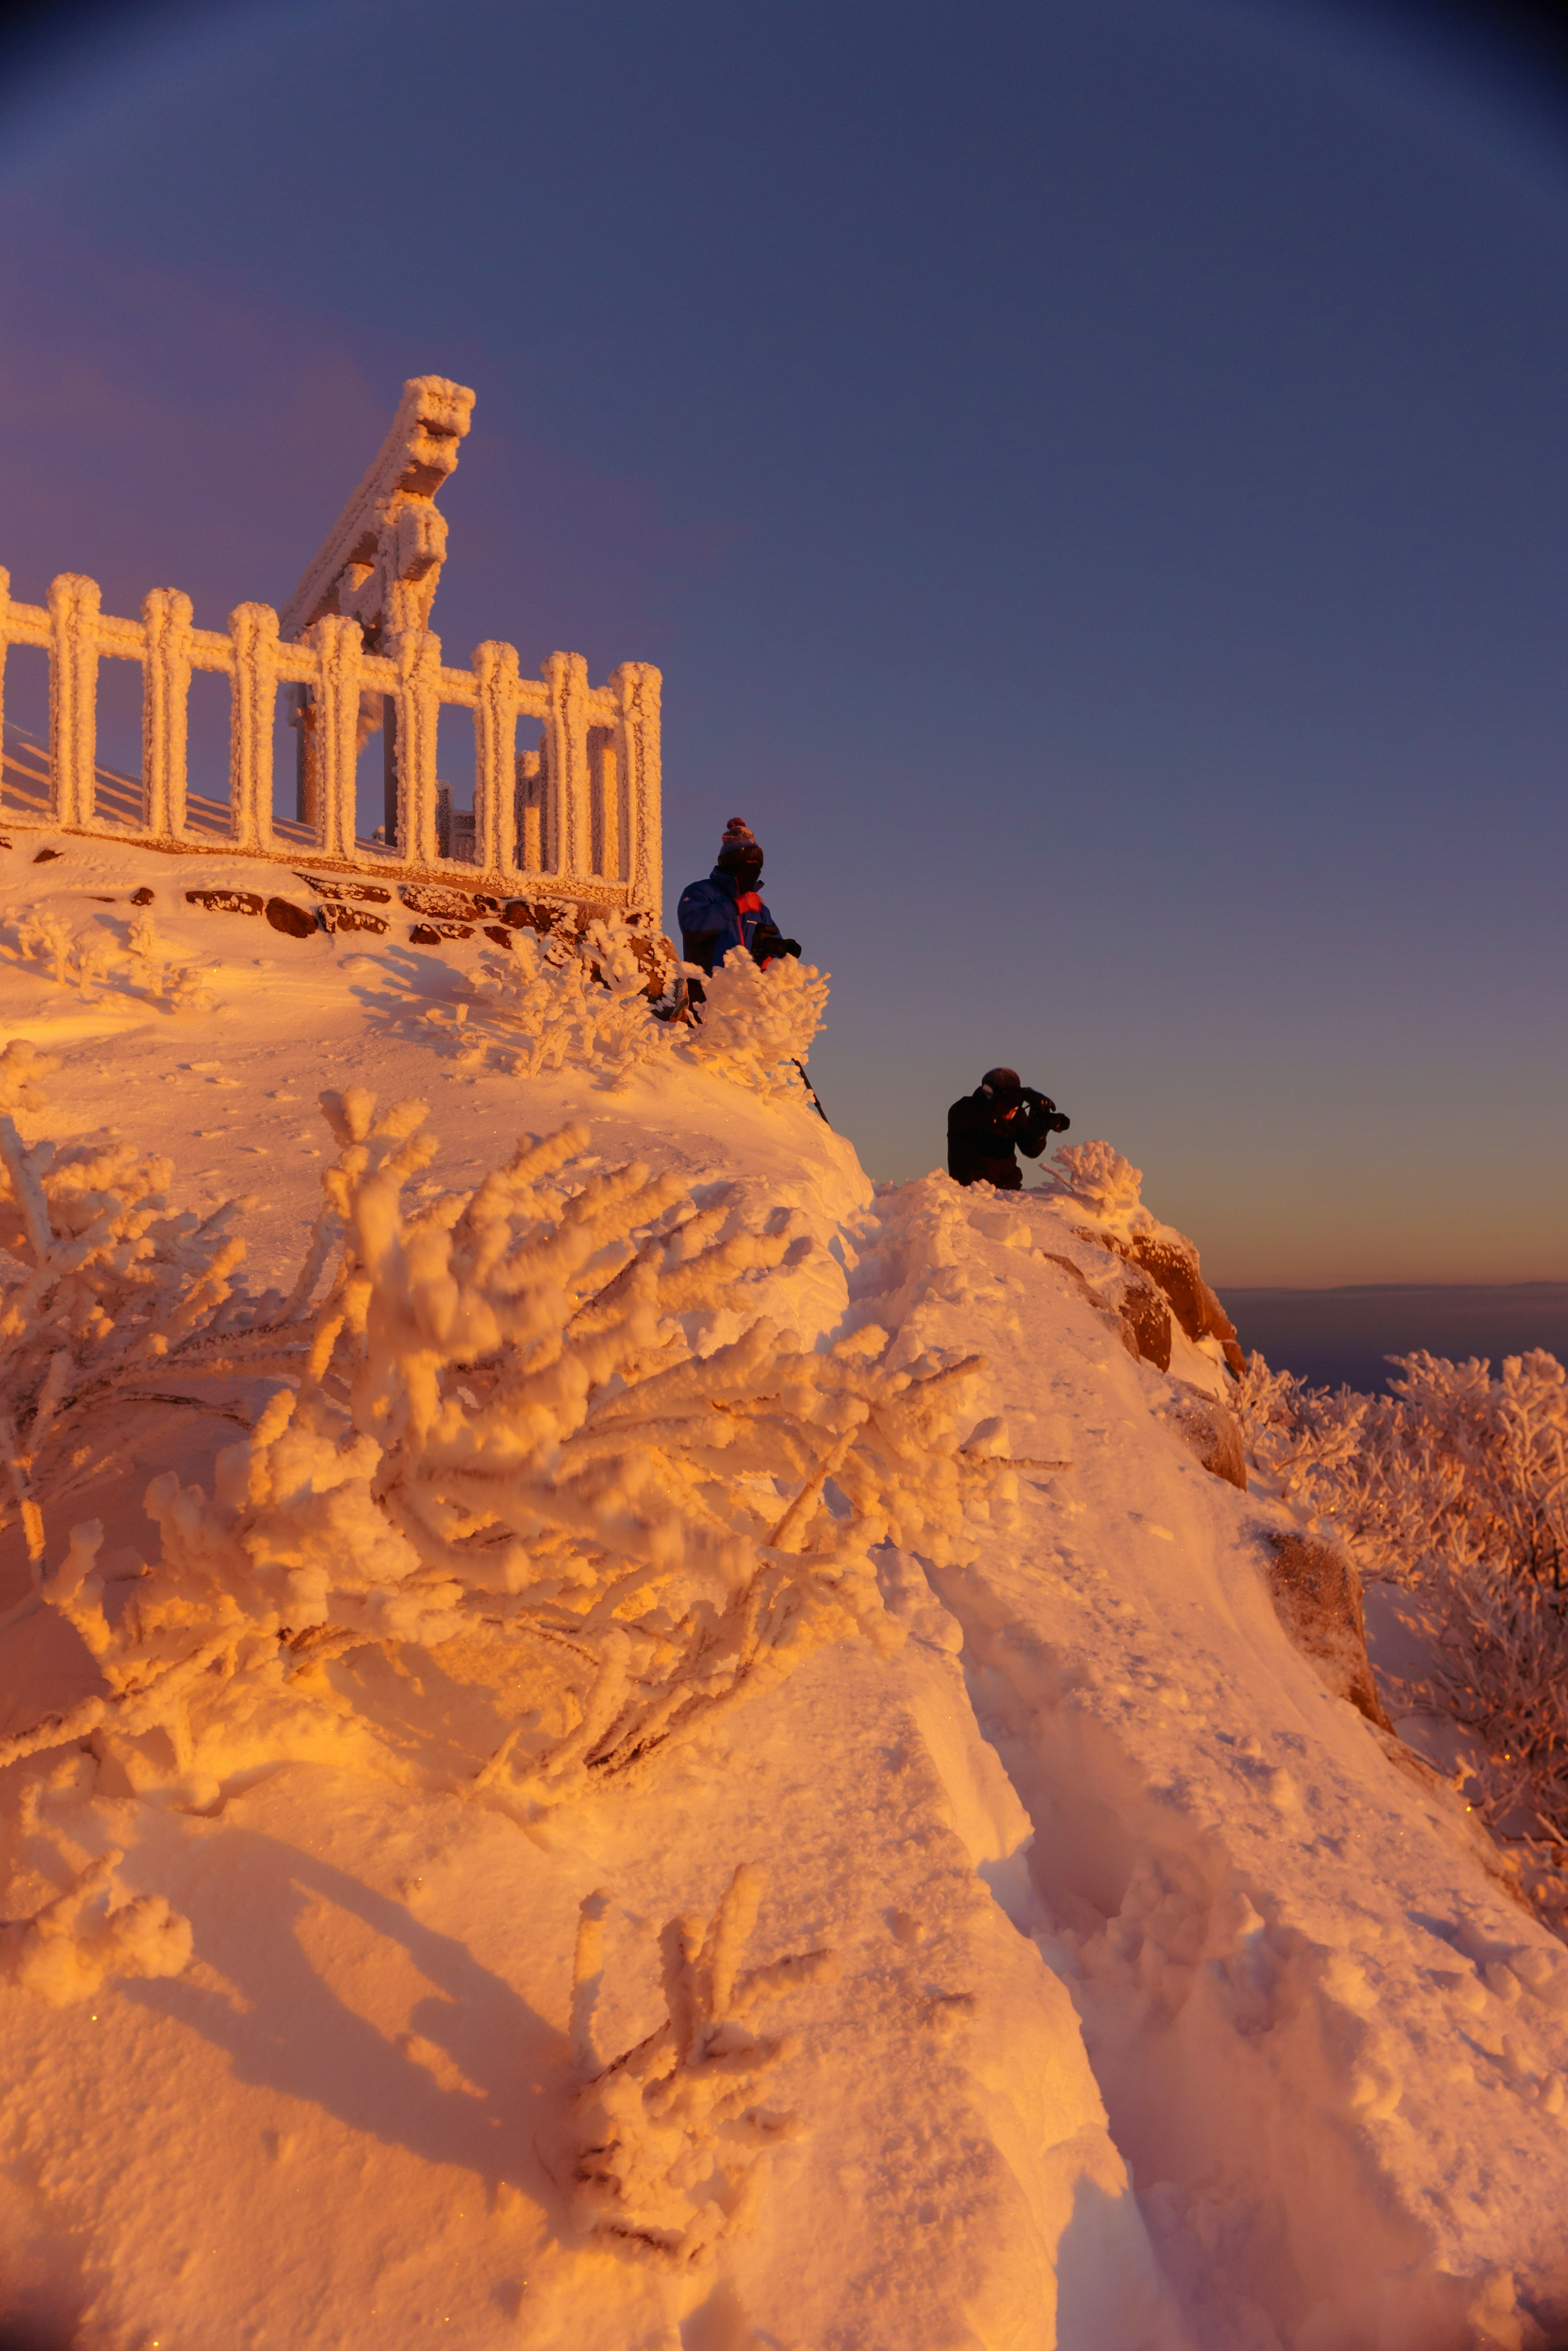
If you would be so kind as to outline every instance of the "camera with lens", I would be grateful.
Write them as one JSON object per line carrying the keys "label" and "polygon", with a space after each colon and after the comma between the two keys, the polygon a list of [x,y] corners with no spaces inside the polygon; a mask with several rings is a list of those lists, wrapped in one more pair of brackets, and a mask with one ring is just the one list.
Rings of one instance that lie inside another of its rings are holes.
{"label": "camera with lens", "polygon": [[1070,1127],[1070,1119],[1057,1111],[1054,1101],[1035,1089],[1025,1085],[1022,1090],[1023,1105],[1031,1121],[1041,1126],[1048,1133],[1065,1133]]}

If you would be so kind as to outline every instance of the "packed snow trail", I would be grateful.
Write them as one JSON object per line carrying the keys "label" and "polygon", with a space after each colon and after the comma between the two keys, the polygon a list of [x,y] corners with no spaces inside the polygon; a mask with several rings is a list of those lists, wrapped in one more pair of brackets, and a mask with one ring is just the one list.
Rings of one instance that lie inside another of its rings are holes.
{"label": "packed snow trail", "polygon": [[1116,1345],[1112,1328],[1055,1260],[1069,1253],[1096,1271],[1079,1203],[1044,1196],[971,1204],[937,1177],[882,1196],[881,1265],[900,1285],[908,1347],[969,1342],[982,1309],[995,1393],[1015,1453],[1075,1456],[1074,1479],[1042,1481],[1023,1528],[930,1581],[961,1629],[966,1678],[978,1723],[1002,1760],[1033,1827],[1027,1887],[1013,1883],[1007,1907],[1071,1986],[1117,2146],[1129,2160],[1164,2261],[1204,2346],[1341,2345],[1376,2351],[1538,2340],[1530,2312],[1560,2326],[1568,2262],[1561,2214],[1568,2029],[1568,1954],[1515,1907],[1490,1845],[1465,1826],[1463,1811],[1319,1679],[1274,1620],[1262,1570],[1264,1538],[1283,1514],[1209,1475],[1160,1421],[1169,1382]]}
{"label": "packed snow trail", "polygon": [[[1081,1201],[961,1193],[940,1176],[878,1195],[807,1104],[697,1066],[572,1061],[529,1079],[487,1039],[476,950],[275,935],[182,904],[184,887],[226,887],[227,865],[61,840],[47,873],[0,866],[0,1035],[61,1056],[47,1112],[17,1114],[26,1137],[119,1135],[175,1160],[174,1194],[202,1204],[260,1185],[245,1224],[258,1276],[290,1273],[331,1146],[314,1104],[323,1087],[431,1100],[443,1145],[431,1179],[472,1186],[528,1133],[583,1121],[603,1167],[634,1158],[815,1239],[703,1326],[716,1349],[763,1311],[813,1349],[879,1324],[893,1364],[988,1358],[971,1454],[1027,1462],[950,1531],[963,1564],[883,1547],[884,1635],[829,1641],[618,1786],[543,1809],[461,1792],[507,1719],[545,1722],[559,1694],[534,1665],[498,1683],[493,1643],[362,1650],[323,1668],[313,1714],[234,1713],[198,1771],[165,1734],[100,1734],[28,1756],[2,1774],[0,2316],[61,2347],[415,2345],[439,2327],[463,2344],[628,2351],[1542,2351],[1568,2330],[1563,2229],[1568,1956],[1520,1910],[1460,1810],[1322,1681],[1279,1628],[1263,1567],[1280,1509],[1208,1474],[1180,1434],[1182,1400],[1225,1375],[1178,1332],[1168,1377],[1127,1353],[1115,1305],[1126,1279]],[[66,926],[123,925],[136,886],[154,888],[162,935],[202,977],[208,1008],[53,979],[5,922],[40,902]],[[141,1496],[162,1472],[204,1484],[234,1427],[185,1423],[49,1523],[51,1568],[74,1519],[100,1516],[110,1616],[157,1546]],[[1,1734],[95,1687],[93,1658],[49,1609],[0,1635]],[[5,1537],[0,1615],[28,1581],[16,1529]]]}

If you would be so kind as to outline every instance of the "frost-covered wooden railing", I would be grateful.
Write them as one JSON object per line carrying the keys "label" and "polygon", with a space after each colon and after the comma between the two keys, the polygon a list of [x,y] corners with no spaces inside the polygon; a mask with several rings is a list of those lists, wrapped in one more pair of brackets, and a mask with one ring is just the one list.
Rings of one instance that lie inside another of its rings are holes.
{"label": "frost-covered wooden railing", "polygon": [[[491,641],[475,649],[472,670],[444,666],[434,632],[404,634],[389,655],[367,652],[359,622],[336,613],[318,619],[301,643],[281,641],[277,612],[259,602],[237,606],[226,634],[193,627],[191,599],[177,590],[151,590],[136,622],[103,613],[97,582],[70,573],[52,580],[47,608],[10,600],[8,573],[0,569],[0,718],[7,645],[42,647],[49,656],[50,713],[47,805],[5,805],[4,820],[136,840],[151,847],[213,851],[213,832],[188,826],[187,710],[192,673],[218,672],[232,682],[227,846],[242,854],[297,861],[302,828],[289,822],[286,840],[274,840],[274,742],[279,688],[303,685],[311,698],[313,780],[304,842],[330,864],[396,873],[461,872],[471,885],[484,876],[632,908],[656,909],[661,902],[660,672],[648,664],[623,663],[602,687],[592,687],[580,654],[552,653],[537,680],[522,675],[514,646]],[[140,822],[111,821],[97,805],[97,678],[104,657],[140,662],[143,674]],[[475,749],[472,854],[462,861],[441,855],[436,728],[443,705],[472,710]],[[395,719],[396,846],[358,837],[355,819],[363,696],[381,695]],[[540,749],[517,755],[517,726],[527,719],[542,723]]]}

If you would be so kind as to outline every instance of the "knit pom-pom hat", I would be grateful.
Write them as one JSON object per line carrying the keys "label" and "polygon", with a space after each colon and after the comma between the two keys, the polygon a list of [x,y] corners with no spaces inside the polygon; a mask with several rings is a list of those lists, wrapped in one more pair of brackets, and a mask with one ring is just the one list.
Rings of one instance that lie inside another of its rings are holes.
{"label": "knit pom-pom hat", "polygon": [[750,851],[760,852],[760,847],[745,820],[736,817],[728,821],[722,839],[720,853],[721,860],[725,854]]}

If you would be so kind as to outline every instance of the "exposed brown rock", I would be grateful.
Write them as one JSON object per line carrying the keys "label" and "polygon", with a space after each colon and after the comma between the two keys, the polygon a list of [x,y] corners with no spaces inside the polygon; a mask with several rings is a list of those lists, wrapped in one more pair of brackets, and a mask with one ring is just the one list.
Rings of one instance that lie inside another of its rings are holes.
{"label": "exposed brown rock", "polygon": [[432,884],[405,883],[399,886],[399,897],[413,913],[443,920],[476,922],[483,916],[499,914],[503,902],[492,894]]}
{"label": "exposed brown rock", "polygon": [[322,928],[330,933],[365,932],[384,935],[389,926],[386,919],[362,906],[329,900],[317,910],[317,919]]}
{"label": "exposed brown rock", "polygon": [[1161,1372],[1169,1370],[1172,1339],[1171,1313],[1164,1299],[1150,1282],[1132,1278],[1126,1282],[1116,1301],[1120,1319],[1133,1340],[1132,1352]]}
{"label": "exposed brown rock", "polygon": [[586,918],[576,902],[547,898],[536,900],[514,898],[507,900],[502,911],[501,920],[511,929],[530,928],[546,935],[564,924],[576,935],[586,928]]}
{"label": "exposed brown rock", "polygon": [[1172,1241],[1150,1236],[1137,1236],[1131,1244],[1132,1257],[1160,1284],[1187,1335],[1195,1341],[1209,1336],[1219,1340],[1228,1365],[1240,1376],[1247,1365],[1234,1326],[1215,1293],[1200,1274],[1197,1254],[1184,1249]]}
{"label": "exposed brown rock", "polygon": [[1234,1327],[1217,1297],[1201,1275],[1197,1254],[1189,1245],[1172,1238],[1141,1234],[1127,1241],[1094,1228],[1078,1228],[1078,1237],[1101,1246],[1145,1270],[1162,1290],[1186,1335],[1195,1342],[1209,1336],[1220,1341],[1226,1364],[1239,1376],[1245,1373],[1246,1360]]}
{"label": "exposed brown rock", "polygon": [[1041,1256],[1064,1271],[1077,1286],[1085,1300],[1110,1323],[1127,1352],[1137,1358],[1139,1353],[1136,1336],[1127,1322],[1121,1318],[1106,1298],[1096,1291],[1078,1266],[1072,1259],[1054,1252],[1042,1249]]}
{"label": "exposed brown rock", "polygon": [[154,903],[155,894],[151,887],[143,885],[132,893],[130,902],[132,905],[142,906]]}
{"label": "exposed brown rock", "polygon": [[260,916],[264,910],[264,900],[258,893],[231,889],[206,889],[202,890],[188,890],[185,893],[187,903],[202,907],[209,911],[236,914],[247,916]]}
{"label": "exposed brown rock", "polygon": [[1111,1322],[1127,1351],[1137,1360],[1146,1360],[1163,1372],[1168,1369],[1171,1348],[1171,1318],[1165,1301],[1152,1284],[1131,1272],[1114,1279],[1108,1289],[1096,1289],[1074,1261],[1055,1252],[1043,1250],[1038,1253],[1067,1273],[1094,1309]]}
{"label": "exposed brown rock", "polygon": [[1173,1395],[1166,1414],[1173,1429],[1191,1448],[1206,1469],[1245,1492],[1248,1487],[1240,1425],[1222,1402],[1185,1382],[1172,1381]]}
{"label": "exposed brown rock", "polygon": [[1310,1661],[1329,1690],[1349,1700],[1371,1722],[1390,1734],[1393,1730],[1380,1702],[1366,1650],[1360,1573],[1349,1554],[1340,1544],[1317,1537],[1290,1533],[1271,1535],[1269,1569],[1271,1591],[1277,1616],[1294,1645]]}
{"label": "exposed brown rock", "polygon": [[266,901],[265,909],[265,918],[271,926],[286,935],[301,937],[315,935],[318,926],[313,912],[301,908],[283,897],[274,896]]}
{"label": "exposed brown rock", "polygon": [[430,923],[426,922],[410,925],[410,937],[411,943],[424,945],[439,944],[447,939],[465,939],[472,936],[472,926],[452,922]]}
{"label": "exposed brown rock", "polygon": [[58,859],[65,853],[51,847],[43,847],[36,852],[33,862],[38,863],[54,861]]}

